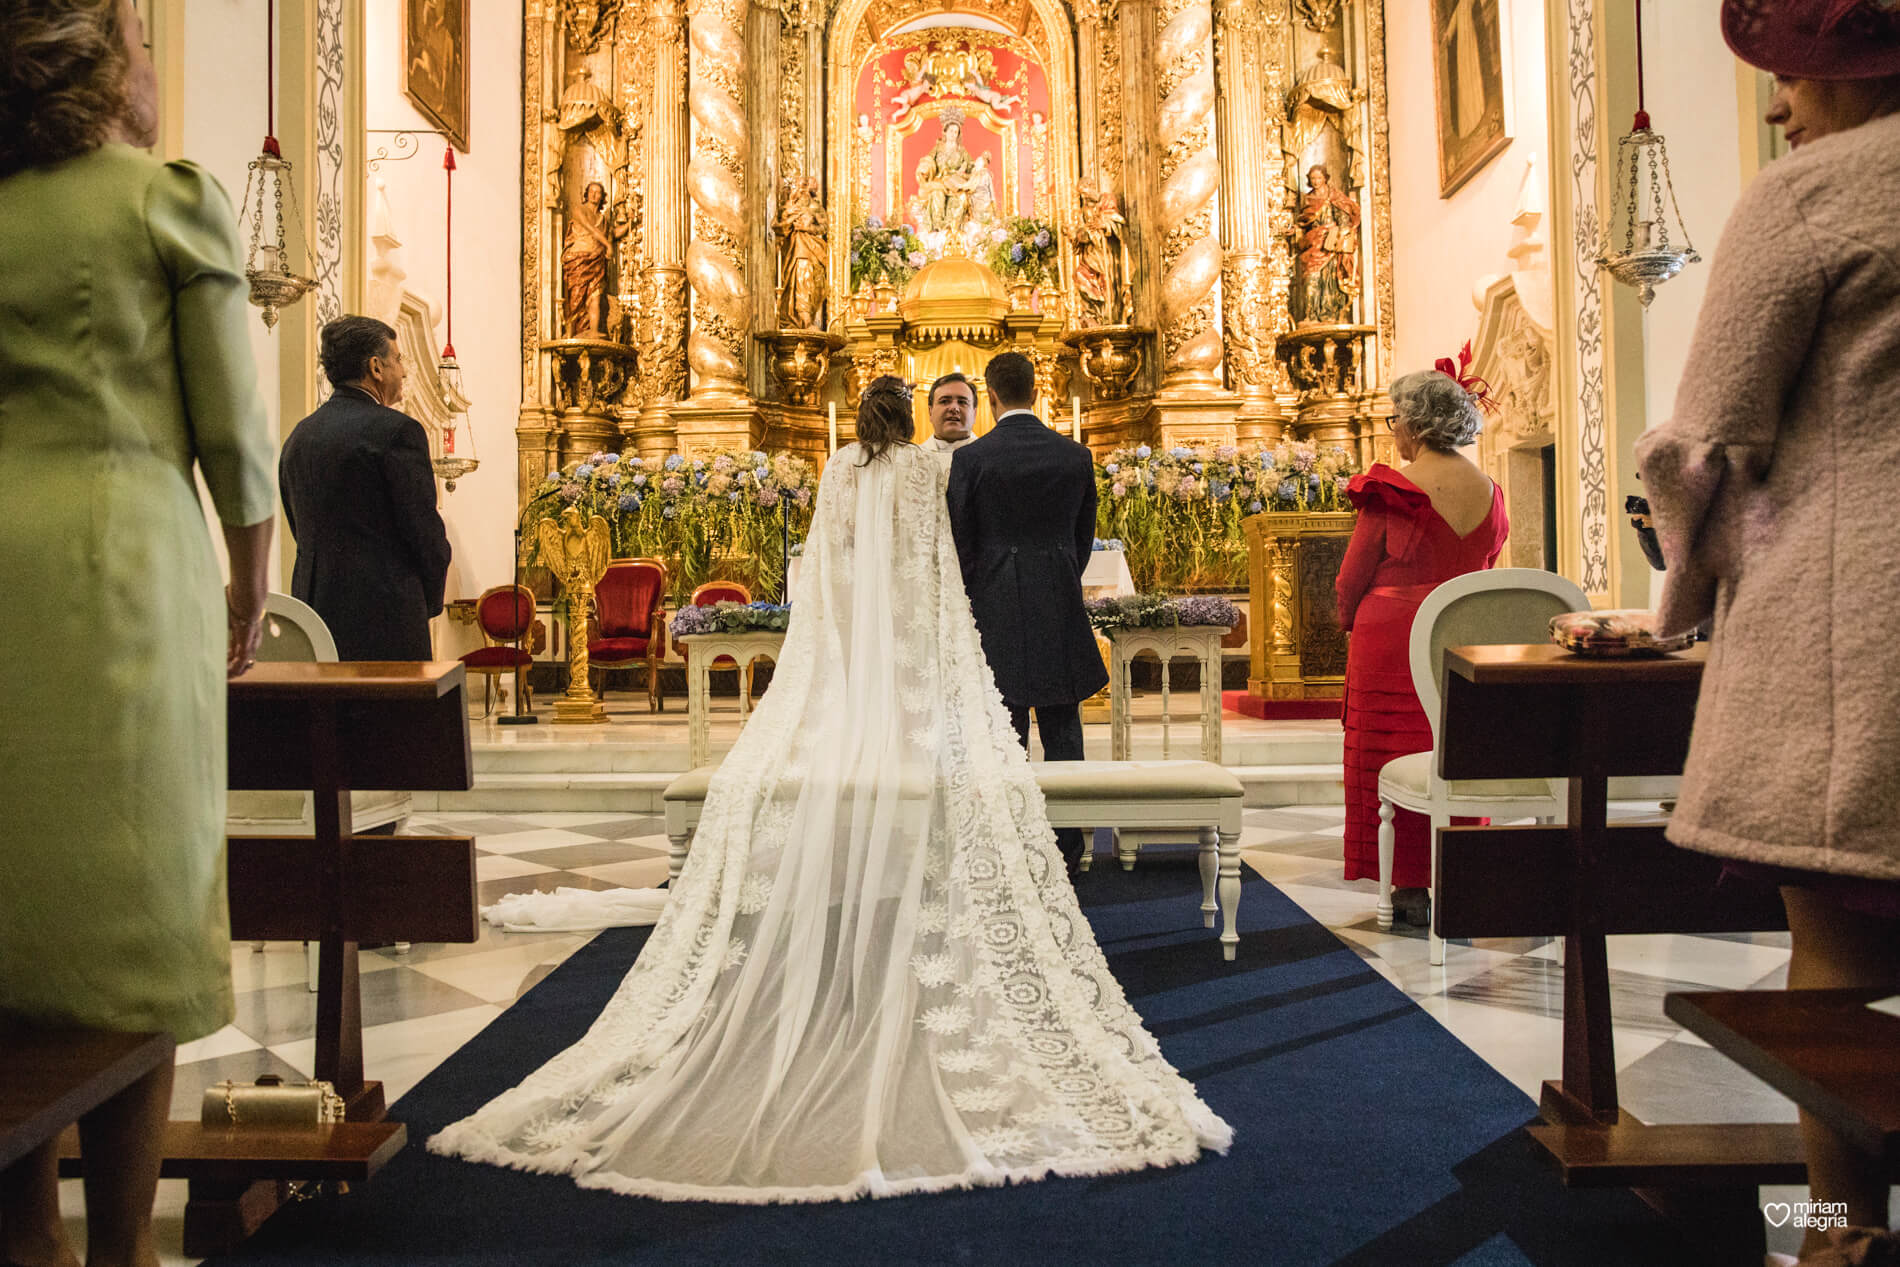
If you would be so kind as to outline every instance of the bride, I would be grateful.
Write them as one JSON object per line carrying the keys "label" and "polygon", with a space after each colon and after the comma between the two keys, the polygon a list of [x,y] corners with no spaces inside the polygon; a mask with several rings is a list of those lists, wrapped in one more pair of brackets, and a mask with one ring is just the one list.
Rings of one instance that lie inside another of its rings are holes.
{"label": "bride", "polygon": [[908,443],[913,424],[908,388],[891,376],[872,382],[859,407],[859,443],[839,449],[824,470],[779,671],[712,783],[692,850],[647,946],[587,1035],[514,1088],[429,1140],[431,1151],[520,1169],[572,1175],[581,1186],[661,1199],[761,1203],[885,1196],[1181,1164],[1230,1145],[1231,1130],[1164,1059],[1109,971],[1061,865],[1043,803],[980,650],[945,510],[946,465]]}

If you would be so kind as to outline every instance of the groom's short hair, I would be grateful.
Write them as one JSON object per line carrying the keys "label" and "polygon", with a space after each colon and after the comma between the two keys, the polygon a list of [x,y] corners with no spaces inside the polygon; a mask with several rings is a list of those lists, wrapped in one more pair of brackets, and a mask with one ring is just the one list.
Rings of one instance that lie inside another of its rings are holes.
{"label": "groom's short hair", "polygon": [[984,376],[986,385],[995,392],[999,404],[1007,408],[1027,407],[1033,404],[1035,397],[1035,373],[1033,363],[1025,355],[1015,352],[1005,352],[991,359],[986,366]]}

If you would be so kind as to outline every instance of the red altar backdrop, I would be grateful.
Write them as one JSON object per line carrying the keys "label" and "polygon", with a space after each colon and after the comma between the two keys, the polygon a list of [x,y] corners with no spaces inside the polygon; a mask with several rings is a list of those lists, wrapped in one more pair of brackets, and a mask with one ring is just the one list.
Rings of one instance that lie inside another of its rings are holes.
{"label": "red altar backdrop", "polygon": [[1034,214],[1036,178],[1034,155],[1034,125],[1050,117],[1047,75],[1038,63],[1000,36],[994,42],[967,34],[952,37],[929,28],[896,39],[861,67],[856,92],[857,112],[870,129],[867,179],[858,188],[870,201],[865,213],[915,223],[909,207],[917,192],[917,166],[942,137],[945,110],[953,108],[963,114],[960,143],[973,159],[986,154],[995,191],[997,221]]}

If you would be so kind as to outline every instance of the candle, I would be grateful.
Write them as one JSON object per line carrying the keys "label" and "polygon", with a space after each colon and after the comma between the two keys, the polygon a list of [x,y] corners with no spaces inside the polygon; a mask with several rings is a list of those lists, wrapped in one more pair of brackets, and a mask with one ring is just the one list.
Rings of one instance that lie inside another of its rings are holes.
{"label": "candle", "polygon": [[828,403],[829,453],[835,454],[838,444],[837,417],[836,401]]}
{"label": "candle", "polygon": [[1081,401],[1079,395],[1072,395],[1072,438],[1079,443],[1083,441]]}
{"label": "candle", "polygon": [[442,449],[445,455],[452,456],[455,450],[455,434],[453,426],[444,428]]}

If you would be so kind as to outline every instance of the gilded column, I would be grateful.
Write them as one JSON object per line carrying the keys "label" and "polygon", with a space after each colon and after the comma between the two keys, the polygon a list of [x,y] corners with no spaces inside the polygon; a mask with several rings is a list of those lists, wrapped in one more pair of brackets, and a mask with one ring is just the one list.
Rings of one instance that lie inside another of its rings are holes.
{"label": "gilded column", "polygon": [[644,238],[648,261],[642,275],[640,358],[644,403],[638,425],[642,454],[653,454],[673,449],[670,405],[683,398],[687,384],[686,354],[688,201],[686,186],[686,154],[688,149],[686,30],[685,14],[678,0],[656,0],[649,14],[651,36],[646,45],[653,60],[652,85],[645,142]]}
{"label": "gilded column", "polygon": [[1100,115],[1101,99],[1099,85],[1102,70],[1102,0],[1074,0],[1078,81],[1077,99],[1081,107],[1079,169],[1087,179],[1094,179],[1101,170],[1100,143]]}
{"label": "gilded column", "polygon": [[688,103],[693,125],[692,156],[687,167],[687,186],[692,205],[691,240],[686,249],[686,266],[693,299],[686,358],[693,375],[692,400],[744,400],[746,391],[743,357],[750,307],[743,270],[745,164],[748,150],[744,104],[744,0],[693,0],[688,26],[691,49]]}
{"label": "gilded column", "polygon": [[1219,164],[1223,178],[1219,206],[1223,250],[1221,287],[1226,358],[1233,387],[1241,396],[1236,418],[1238,439],[1277,440],[1285,422],[1274,398],[1275,343],[1285,308],[1273,306],[1273,274],[1264,239],[1271,231],[1274,180],[1280,169],[1277,127],[1269,114],[1265,97],[1277,87],[1267,82],[1265,24],[1281,20],[1278,13],[1264,19],[1258,0],[1217,0],[1215,40]]}
{"label": "gilded column", "polygon": [[1159,220],[1162,237],[1161,334],[1164,372],[1162,390],[1173,392],[1219,391],[1222,354],[1217,291],[1223,255],[1216,220],[1222,166],[1215,145],[1215,90],[1212,11],[1209,0],[1163,0],[1157,15],[1162,27],[1155,53],[1159,82],[1158,142],[1161,146]]}

